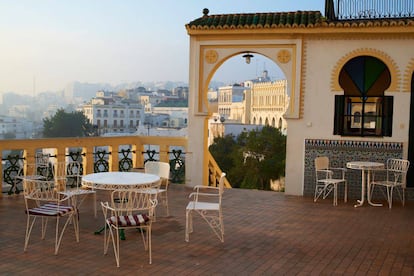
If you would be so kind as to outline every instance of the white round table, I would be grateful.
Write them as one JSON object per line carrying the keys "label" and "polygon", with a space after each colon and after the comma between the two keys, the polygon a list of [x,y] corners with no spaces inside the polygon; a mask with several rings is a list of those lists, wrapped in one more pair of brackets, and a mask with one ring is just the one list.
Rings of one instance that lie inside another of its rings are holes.
{"label": "white round table", "polygon": [[[354,205],[354,207],[358,207],[363,205],[364,204],[365,196],[365,188],[367,188],[367,200],[370,205],[375,206],[382,206],[382,204],[378,204],[371,202],[370,183],[370,179],[371,171],[376,169],[380,169],[384,168],[384,163],[365,161],[353,161],[346,164],[347,168],[352,169],[361,170],[362,175],[361,180],[361,200],[357,200],[358,204]],[[367,174],[367,178],[365,178],[365,174]]]}
{"label": "white round table", "polygon": [[[128,189],[133,189],[142,187],[142,185],[146,185],[149,187],[158,184],[160,181],[160,177],[156,175],[146,173],[132,172],[101,172],[99,173],[95,173],[84,175],[82,178],[82,186],[94,190],[105,190]],[[102,228],[95,232],[95,234],[99,234],[106,228],[102,226]],[[121,235],[121,239],[125,239],[123,232]]]}
{"label": "white round table", "polygon": [[143,185],[151,186],[156,184],[160,181],[160,177],[156,175],[146,173],[132,172],[103,172],[99,173],[95,173],[84,175],[82,178],[82,186],[92,189],[103,190],[127,189],[131,189],[138,188]]}

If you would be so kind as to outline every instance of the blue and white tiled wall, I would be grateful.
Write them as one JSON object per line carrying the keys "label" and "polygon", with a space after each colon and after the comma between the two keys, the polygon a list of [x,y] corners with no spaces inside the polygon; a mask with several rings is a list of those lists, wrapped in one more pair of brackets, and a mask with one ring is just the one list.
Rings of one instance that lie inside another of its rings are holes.
{"label": "blue and white tiled wall", "polygon": [[[305,139],[305,161],[304,190],[304,196],[313,196],[315,187],[315,178],[314,159],[319,156],[328,156],[330,160],[330,167],[341,167],[346,168],[346,163],[350,161],[372,161],[385,163],[388,158],[403,158],[403,143],[393,142],[355,141],[335,140],[313,139]],[[357,170],[347,170],[346,176],[348,183],[348,199],[356,199],[361,197],[361,171]],[[343,192],[341,188],[338,192],[339,202],[343,200]]]}

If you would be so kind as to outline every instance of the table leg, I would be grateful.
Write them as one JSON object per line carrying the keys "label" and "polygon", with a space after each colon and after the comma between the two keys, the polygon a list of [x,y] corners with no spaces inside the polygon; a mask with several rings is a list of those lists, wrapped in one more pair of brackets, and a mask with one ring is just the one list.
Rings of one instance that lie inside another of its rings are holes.
{"label": "table leg", "polygon": [[100,234],[105,230],[105,226],[103,226],[103,227],[93,233],[96,235]]}
{"label": "table leg", "polygon": [[361,199],[356,201],[359,203],[357,204],[355,204],[354,207],[359,207],[363,205],[364,204],[365,194],[365,171],[363,168],[361,171],[362,176],[361,179]]}
{"label": "table leg", "polygon": [[371,172],[369,171],[366,173],[368,174],[367,179],[367,200],[370,205],[375,206],[382,206],[382,204],[380,203],[373,203],[371,200],[371,188],[370,181],[371,183],[370,176]]}
{"label": "table leg", "polygon": [[121,240],[125,240],[125,233],[124,229],[120,229],[119,231],[119,235]]}
{"label": "table leg", "polygon": [[[125,240],[125,233],[123,229],[119,229],[119,235],[121,240]],[[100,234],[105,230],[105,226],[104,226],[98,230],[94,232],[95,235],[99,235]]]}

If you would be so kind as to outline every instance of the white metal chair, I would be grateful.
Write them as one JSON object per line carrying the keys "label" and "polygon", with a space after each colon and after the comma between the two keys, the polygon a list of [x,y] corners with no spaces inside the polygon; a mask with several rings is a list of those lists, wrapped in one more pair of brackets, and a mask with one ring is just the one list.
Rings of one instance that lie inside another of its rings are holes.
{"label": "white metal chair", "polygon": [[321,156],[314,159],[315,168],[316,182],[314,197],[314,203],[322,196],[323,200],[333,191],[333,205],[337,207],[338,189],[338,184],[344,184],[344,202],[347,202],[347,182],[345,178],[346,168],[331,168],[329,162],[329,158],[325,156]]}
{"label": "white metal chair", "polygon": [[[79,227],[78,223],[77,210],[74,206],[64,204],[69,199],[61,195],[56,189],[55,182],[53,181],[46,181],[35,179],[24,179],[23,182],[25,204],[26,206],[27,221],[25,238],[24,251],[28,250],[27,249],[32,229],[37,218],[41,218],[41,238],[44,239],[45,237],[48,219],[51,218],[56,218],[55,249],[54,254],[57,255],[64,232],[69,222],[71,222],[74,226],[76,242],[79,242]],[[59,227],[60,219],[66,217],[66,221],[62,227]]]}
{"label": "white metal chair", "polygon": [[44,154],[39,152],[35,154],[35,163],[27,163],[26,165],[21,167],[19,173],[18,171],[18,176],[28,178],[36,179],[49,180],[51,179],[53,174],[52,171],[52,167],[49,161],[50,155],[48,154]]}
{"label": "white metal chair", "polygon": [[[75,162],[70,162],[65,166],[61,166],[60,170],[64,167],[64,172],[59,172],[65,175],[57,176],[57,179],[64,179],[65,183],[65,190],[60,193],[67,196],[70,200],[72,205],[76,206],[79,209],[83,202],[88,196],[93,196],[94,217],[97,218],[96,197],[96,191],[92,189],[84,188],[81,185],[81,181],[82,177],[81,172],[81,163],[73,161]],[[69,186],[68,178],[73,179]]]}
{"label": "white metal chair", "polygon": [[51,171],[52,177],[48,177],[48,179],[54,178],[52,179],[55,181],[56,187],[59,191],[64,191],[66,190],[67,176],[67,165],[65,161],[61,162],[58,162],[52,163],[52,167]]}
{"label": "white metal chair", "polygon": [[[381,170],[375,170],[373,173],[373,179],[370,184],[371,190],[371,196],[376,186],[386,187],[386,196],[383,189],[381,189],[387,199],[390,210],[392,207],[393,193],[394,189],[396,190],[404,207],[405,201],[406,176],[409,168],[410,163],[408,160],[400,159],[394,159],[392,158],[387,160],[384,179],[378,181],[378,175]],[[375,179],[377,176],[377,180]]]}
{"label": "white metal chair", "polygon": [[189,234],[193,232],[193,212],[197,213],[205,220],[221,242],[224,242],[224,230],[222,208],[222,196],[224,189],[224,181],[226,174],[222,173],[220,178],[218,187],[206,186],[199,185],[194,187],[195,192],[191,193],[188,198],[192,199],[188,204],[186,208],[186,222],[185,239],[188,243],[189,239]]}
{"label": "white metal chair", "polygon": [[38,152],[36,153],[35,154],[35,160],[36,168],[39,170],[37,171],[46,170],[49,168],[50,157],[50,154],[43,154],[42,152]]}
{"label": "white metal chair", "polygon": [[23,181],[26,179],[33,180],[47,180],[48,176],[50,175],[49,171],[50,167],[39,167],[37,163],[32,164],[29,163],[22,166],[14,178],[14,185],[16,189],[18,184],[19,184],[23,185]]}
{"label": "white metal chair", "polygon": [[106,256],[108,249],[110,240],[112,240],[117,267],[120,267],[120,235],[117,233],[121,230],[130,229],[139,229],[143,240],[145,250],[148,250],[149,254],[149,264],[153,263],[152,262],[151,233],[152,229],[152,218],[157,201],[151,193],[145,193],[146,187],[142,188],[143,189],[116,190],[111,193],[111,202],[101,202],[106,225],[105,224],[104,247],[104,253]]}
{"label": "white metal chair", "polygon": [[[161,184],[158,190],[153,188],[148,191],[157,195],[158,202],[163,204],[165,207],[167,216],[169,216],[168,197],[169,176],[170,174],[170,167],[169,163],[165,162],[153,161],[149,161],[145,163],[145,173],[149,173],[151,174],[158,175],[161,179]],[[156,216],[156,212],[154,212],[154,221]]]}

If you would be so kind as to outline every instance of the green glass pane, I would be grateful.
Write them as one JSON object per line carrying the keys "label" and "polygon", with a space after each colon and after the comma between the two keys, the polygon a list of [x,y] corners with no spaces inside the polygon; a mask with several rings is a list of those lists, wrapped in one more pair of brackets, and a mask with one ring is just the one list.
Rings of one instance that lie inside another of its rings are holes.
{"label": "green glass pane", "polygon": [[364,69],[364,76],[365,74],[364,81],[364,93],[365,95],[368,91],[374,84],[378,79],[386,67],[384,63],[378,59],[373,57],[368,56],[365,58]]}
{"label": "green glass pane", "polygon": [[[341,71],[340,76],[340,85],[345,89],[345,94],[350,95],[354,94],[357,90],[361,96],[366,97],[371,88],[375,87],[376,90],[384,91],[388,88],[389,84],[389,71],[385,64],[380,60],[374,57],[370,56],[360,56],[354,58],[347,62]],[[387,80],[381,78],[386,77],[388,76]]]}

